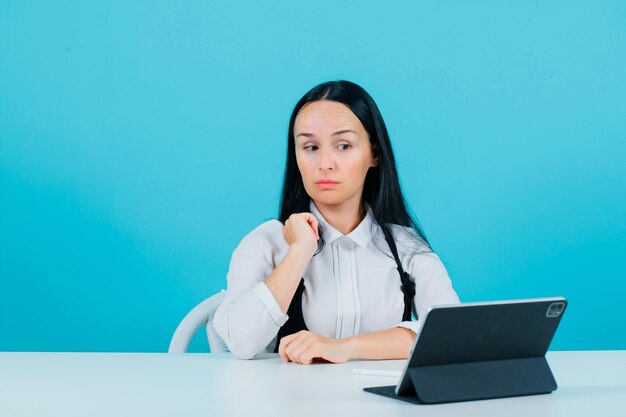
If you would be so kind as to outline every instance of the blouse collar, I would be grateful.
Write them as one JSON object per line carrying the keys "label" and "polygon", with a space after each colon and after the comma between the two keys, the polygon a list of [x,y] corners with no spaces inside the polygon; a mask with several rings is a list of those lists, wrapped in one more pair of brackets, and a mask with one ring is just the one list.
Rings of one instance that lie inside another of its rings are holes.
{"label": "blouse collar", "polygon": [[[374,219],[372,210],[370,206],[367,202],[364,202],[364,206],[366,210],[366,214],[364,218],[354,230],[345,236],[364,248],[372,238],[371,231],[371,226]],[[311,212],[317,219],[324,237],[325,242],[329,244],[344,235],[328,223],[322,215],[312,200],[310,202],[310,208]]]}

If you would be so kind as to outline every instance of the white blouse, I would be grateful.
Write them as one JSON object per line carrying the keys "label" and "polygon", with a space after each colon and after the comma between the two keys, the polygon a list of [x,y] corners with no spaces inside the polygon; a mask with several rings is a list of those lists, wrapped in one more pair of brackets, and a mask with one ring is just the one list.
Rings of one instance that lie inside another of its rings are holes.
{"label": "white blouse", "polygon": [[[312,201],[311,212],[318,220],[326,244],[321,252],[312,257],[303,275],[305,288],[302,297],[303,318],[309,331],[333,338],[344,338],[359,334],[384,330],[397,326],[417,331],[421,321],[402,321],[404,306],[400,275],[395,261],[380,227],[374,221],[371,207],[366,203],[366,216],[352,233],[344,235],[326,221]],[[264,351],[274,351],[278,330],[288,319],[264,282],[287,254],[289,247],[283,236],[283,224],[275,218],[260,225],[243,238],[233,253],[229,267],[225,299],[216,312],[213,323],[217,332],[235,356],[248,359]],[[425,244],[410,239],[410,235],[417,237],[412,228],[396,225],[391,225],[402,266],[416,284],[413,308],[420,319],[424,317],[429,307],[436,304],[453,304],[459,302],[445,268],[436,254],[428,250]]]}

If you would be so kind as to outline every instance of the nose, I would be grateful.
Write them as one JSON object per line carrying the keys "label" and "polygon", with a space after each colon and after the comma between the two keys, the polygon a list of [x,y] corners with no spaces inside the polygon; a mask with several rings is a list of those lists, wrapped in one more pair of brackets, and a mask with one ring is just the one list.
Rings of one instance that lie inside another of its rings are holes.
{"label": "nose", "polygon": [[334,169],[335,162],[334,159],[334,155],[332,151],[333,150],[320,150],[319,154],[319,169],[323,171],[324,170],[330,170]]}

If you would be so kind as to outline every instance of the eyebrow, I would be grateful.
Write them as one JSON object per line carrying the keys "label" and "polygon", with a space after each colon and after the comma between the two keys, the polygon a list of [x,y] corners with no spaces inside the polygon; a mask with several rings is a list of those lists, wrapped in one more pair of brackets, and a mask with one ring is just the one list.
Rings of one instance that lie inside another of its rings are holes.
{"label": "eyebrow", "polygon": [[[350,133],[348,132],[355,133],[356,135],[357,132],[353,130],[349,129],[346,129],[338,131],[334,133],[333,132],[333,136],[339,135],[345,133]],[[299,138],[300,136],[309,137],[307,138],[314,137],[316,136],[312,133],[308,133],[302,132],[297,135],[296,138]]]}

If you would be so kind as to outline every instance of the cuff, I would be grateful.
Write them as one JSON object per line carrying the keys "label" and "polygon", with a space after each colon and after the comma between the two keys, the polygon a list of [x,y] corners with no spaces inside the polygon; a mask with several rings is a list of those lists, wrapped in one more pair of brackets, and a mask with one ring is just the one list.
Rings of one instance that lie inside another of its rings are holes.
{"label": "cuff", "polygon": [[421,319],[417,321],[404,321],[395,326],[396,327],[400,327],[408,329],[412,331],[417,334],[418,334],[422,324],[422,323]]}
{"label": "cuff", "polygon": [[271,292],[264,282],[259,282],[252,290],[260,298],[266,309],[275,323],[280,327],[282,327],[288,319],[288,316],[281,311],[279,306]]}

